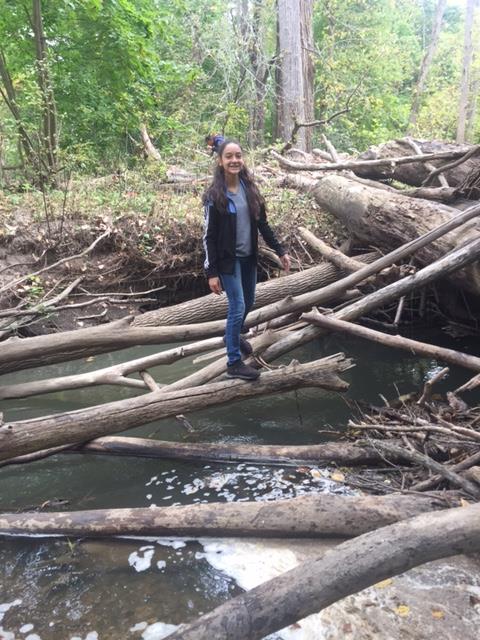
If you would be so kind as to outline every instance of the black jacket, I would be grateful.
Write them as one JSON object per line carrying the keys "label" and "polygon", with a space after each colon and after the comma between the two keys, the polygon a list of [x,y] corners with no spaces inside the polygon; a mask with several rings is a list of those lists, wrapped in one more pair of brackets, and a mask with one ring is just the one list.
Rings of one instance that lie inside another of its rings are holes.
{"label": "black jacket", "polygon": [[[204,269],[208,278],[215,277],[222,273],[233,274],[236,254],[236,208],[234,202],[227,197],[227,211],[219,211],[213,203],[207,202],[204,208],[204,215],[205,219],[203,240],[205,255]],[[251,222],[252,244],[253,255],[257,258],[258,254],[258,230],[268,246],[276,252],[281,258],[286,252],[277,240],[267,221],[265,207],[262,205],[258,221],[252,215]]]}

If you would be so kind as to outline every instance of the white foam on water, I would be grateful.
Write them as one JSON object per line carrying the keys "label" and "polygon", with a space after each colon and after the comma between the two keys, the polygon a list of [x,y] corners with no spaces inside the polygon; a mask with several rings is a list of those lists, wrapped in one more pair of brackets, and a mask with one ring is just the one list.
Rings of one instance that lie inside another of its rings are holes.
{"label": "white foam on water", "polygon": [[14,601],[5,603],[0,603],[0,622],[3,618],[3,615],[12,607],[20,605],[22,602],[22,600],[17,598]]}
{"label": "white foam on water", "polygon": [[33,624],[29,623],[30,624],[25,624],[20,627],[19,632],[23,634],[26,633],[27,633],[32,630],[33,630],[34,626]]}
{"label": "white foam on water", "polygon": [[144,621],[136,624],[128,630],[133,633],[134,633],[138,631],[142,631],[147,628],[148,624],[148,623]]}
{"label": "white foam on water", "polygon": [[[22,600],[18,598],[12,601],[4,603],[0,603],[0,622],[3,620],[5,613],[9,611],[9,609],[15,606],[19,606],[22,602]],[[15,634],[6,630],[0,625],[0,640],[15,640]]]}
{"label": "white foam on water", "polygon": [[142,634],[142,640],[161,640],[174,632],[179,626],[161,622],[157,622],[148,626]]}
{"label": "white foam on water", "polygon": [[25,640],[41,640],[41,638],[38,634],[34,633],[35,634],[30,634],[27,636],[26,636]]}
{"label": "white foam on water", "polygon": [[[137,551],[133,552],[129,555],[128,560],[129,565],[134,567],[137,572],[145,571],[150,568],[152,560],[155,550],[153,546],[147,546],[145,547],[141,547],[137,553]],[[143,556],[139,554],[143,552]]]}
{"label": "white foam on water", "polygon": [[157,568],[160,570],[164,569],[166,566],[166,561],[161,560],[156,563],[157,564]]}
{"label": "white foam on water", "polygon": [[[205,552],[197,552],[196,557],[205,559],[211,566],[233,578],[238,585],[245,590],[249,590],[297,566],[302,561],[290,547],[288,542],[272,545],[262,541],[234,539],[207,539],[203,538],[198,540]],[[291,626],[276,632],[275,637],[285,640],[326,640],[320,614],[313,614]]]}
{"label": "white foam on water", "polygon": [[[188,541],[189,539],[175,539],[157,538],[156,540],[157,544],[164,546],[172,547],[174,549],[178,549],[186,546],[186,540]],[[191,539],[189,540],[193,540],[195,539]]]}

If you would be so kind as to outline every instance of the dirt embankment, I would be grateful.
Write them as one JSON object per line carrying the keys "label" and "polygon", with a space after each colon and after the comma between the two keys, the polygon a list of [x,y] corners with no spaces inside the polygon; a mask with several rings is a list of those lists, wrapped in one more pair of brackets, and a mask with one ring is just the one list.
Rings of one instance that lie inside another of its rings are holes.
{"label": "dirt embankment", "polygon": [[[198,296],[207,292],[203,270],[201,184],[180,188],[149,182],[137,174],[77,181],[67,192],[57,191],[44,198],[39,192],[17,193],[0,192],[0,304],[1,308],[0,331],[11,331],[12,322],[18,332],[29,335],[88,326]],[[302,224],[331,242],[341,236],[341,229],[332,217],[319,209],[311,198],[263,181],[262,189],[267,199],[270,223],[292,254],[294,269],[303,269],[318,260],[297,238],[296,229]],[[265,249],[260,260],[260,279],[275,277],[280,273],[274,259]],[[41,311],[33,317],[26,313],[33,308]],[[74,287],[68,295],[63,295],[73,283]],[[49,303],[59,296],[54,305]]]}

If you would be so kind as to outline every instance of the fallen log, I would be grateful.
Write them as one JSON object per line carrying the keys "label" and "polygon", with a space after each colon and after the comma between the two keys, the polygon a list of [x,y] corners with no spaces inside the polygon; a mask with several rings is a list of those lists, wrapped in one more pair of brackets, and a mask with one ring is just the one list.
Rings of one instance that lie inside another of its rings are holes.
{"label": "fallen log", "polygon": [[[363,166],[355,170],[356,174],[362,177],[379,180],[391,178],[409,185],[420,187],[431,172],[431,168],[417,158],[417,162],[395,163],[392,171],[388,166],[374,165]],[[379,160],[383,158],[411,156],[411,142],[409,138],[387,142],[377,147],[372,147],[358,157],[358,160]],[[461,158],[472,149],[472,145],[460,145],[435,141],[414,140],[415,144],[423,155],[442,153],[455,153],[457,158]],[[468,159],[463,164],[444,170],[444,175],[450,187],[459,187],[472,171],[479,167],[480,158],[476,156]],[[448,159],[446,156],[438,157],[427,161],[437,168],[442,167]]]}
{"label": "fallen log", "polygon": [[[150,311],[135,317],[133,326],[140,327],[187,324],[216,320],[226,317],[228,304],[226,296],[210,294],[206,296],[178,304]],[[315,290],[334,282],[343,275],[336,267],[330,264],[323,263],[317,266],[289,275],[273,279],[257,285],[254,309],[258,309],[292,295],[297,295]],[[365,261],[371,262],[374,258],[375,254],[367,254]],[[363,261],[364,257],[359,257],[359,261]]]}
{"label": "fallen log", "polygon": [[[212,338],[200,342],[178,347],[162,352],[95,371],[79,374],[10,385],[0,386],[0,398],[17,398],[90,386],[97,384],[117,384],[147,390],[153,390],[145,381],[126,377],[132,372],[145,370],[146,368],[160,364],[169,364],[183,357],[202,352],[218,346],[225,347],[222,338]],[[218,362],[193,373],[172,384],[163,386],[163,390],[170,391],[174,389],[181,389],[206,383],[222,374],[226,369],[226,358]],[[266,347],[282,337],[283,333],[266,330],[258,336],[250,340],[255,356],[260,355]],[[223,320],[218,325],[218,330],[225,325]],[[217,356],[223,355],[225,351],[223,347],[221,351]],[[215,323],[203,323],[211,326]]]}
{"label": "fallen log", "polygon": [[257,536],[268,537],[351,537],[419,514],[444,508],[458,503],[458,499],[453,498],[398,496],[378,496],[352,497],[319,494],[271,502],[209,503],[183,506],[111,509],[65,512],[0,514],[0,535],[24,535],[109,536],[131,535],[148,536]]}
{"label": "fallen log", "polygon": [[370,340],[374,342],[395,348],[408,351],[414,355],[418,354],[424,356],[432,357],[438,360],[446,362],[478,372],[480,372],[480,357],[467,354],[451,349],[445,348],[396,335],[387,334],[371,329],[337,319],[331,316],[322,314],[318,312],[312,312],[309,316],[309,321],[332,332],[340,332]]}
{"label": "fallen log", "polygon": [[364,177],[373,178],[379,172],[382,178],[392,178],[396,165],[415,164],[420,164],[424,162],[429,162],[433,160],[448,160],[461,158],[465,154],[468,149],[457,149],[450,151],[443,151],[436,153],[427,153],[420,155],[401,155],[396,156],[386,155],[372,159],[365,159],[347,160],[331,163],[325,162],[307,163],[290,160],[272,150],[271,155],[278,161],[280,165],[288,169],[300,171],[340,171],[351,170]]}
{"label": "fallen log", "polygon": [[370,532],[343,543],[314,560],[310,559],[297,567],[227,602],[168,636],[169,640],[203,640],[208,637],[223,640],[258,640],[325,608],[337,601],[389,577],[397,575],[421,564],[453,555],[480,551],[480,503],[438,513],[429,513]]}
{"label": "fallen log", "polygon": [[318,444],[290,446],[278,445],[257,445],[225,443],[187,443],[171,442],[140,438],[115,436],[95,439],[72,451],[80,453],[107,454],[164,458],[193,461],[236,462],[246,462],[268,464],[278,464],[291,466],[335,464],[341,466],[351,466],[377,464],[384,459],[377,451],[347,442],[333,442]]}
{"label": "fallen log", "polygon": [[20,398],[72,389],[76,389],[99,385],[119,385],[148,390],[148,385],[142,380],[126,377],[132,373],[144,370],[151,367],[174,363],[180,359],[204,352],[223,345],[222,338],[212,338],[170,349],[144,357],[89,372],[47,379],[43,379],[11,385],[0,386],[0,399]]}
{"label": "fallen log", "polygon": [[[352,303],[332,315],[334,318],[342,320],[354,320],[369,312],[386,304],[417,288],[422,287],[441,276],[443,277],[452,271],[457,270],[478,259],[480,255],[480,238],[455,251],[417,272],[366,296],[360,300]],[[266,350],[263,355],[264,360],[271,361],[297,347],[307,343],[325,334],[326,330],[315,326],[310,326],[293,333],[281,339]],[[302,319],[309,321],[309,314],[303,314]],[[315,318],[317,312],[313,312],[311,320]],[[358,275],[358,271],[351,276]]]}
{"label": "fallen log", "polygon": [[[125,335],[132,319],[123,319],[105,326],[21,340],[12,339],[2,343],[2,358],[0,362],[0,375],[11,372],[47,364],[55,363],[119,349],[130,344],[145,344],[158,343],[154,333],[146,330],[129,337]],[[314,305],[324,304],[366,278],[418,251],[423,247],[478,216],[480,207],[473,207],[466,211],[462,212],[421,236],[394,250],[362,269],[310,294],[285,299],[253,312],[247,317],[246,326],[250,327],[280,315],[295,311],[301,311]],[[203,323],[205,334],[223,331],[223,321],[217,325]],[[304,186],[312,181],[307,181]],[[366,261],[370,259],[365,256]]]}
{"label": "fallen log", "polygon": [[[147,313],[141,316],[129,317],[100,326],[23,339],[13,338],[2,343],[2,357],[0,361],[0,375],[11,372],[90,356],[122,349],[130,346],[150,344],[162,344],[223,334],[225,327],[225,320],[173,326],[160,326],[140,325],[141,320]],[[343,295],[351,284],[349,280],[335,282],[331,282],[331,286],[316,291],[311,299],[308,293],[295,299],[298,304],[291,306],[291,298],[287,297],[251,312],[245,322],[246,327],[251,327],[293,311],[308,308],[313,304],[322,304]],[[368,263],[373,261],[377,254],[371,253],[358,257]],[[328,268],[333,273],[339,274],[339,270],[332,266],[323,264],[322,269]],[[189,307],[193,314],[194,304]],[[139,386],[137,382],[130,386]],[[202,301],[211,296],[206,296]]]}
{"label": "fallen log", "polygon": [[364,265],[355,259],[347,256],[338,250],[330,247],[307,229],[303,227],[299,227],[298,231],[300,235],[307,243],[321,254],[325,258],[331,262],[336,266],[348,272],[353,272],[357,271],[364,266]]}
{"label": "fallen log", "polygon": [[[369,187],[347,177],[336,175],[331,175],[316,181],[303,178],[299,181],[292,177],[287,180],[290,185],[297,184],[303,190],[310,184],[310,190],[316,201],[342,221],[354,238],[388,251],[409,241],[450,220],[455,214],[455,210],[429,201],[411,198],[398,193],[387,192]],[[480,236],[480,227],[478,221],[480,206],[474,206],[471,210],[474,215],[472,220],[453,233],[444,235],[433,243],[425,246],[415,254],[415,258],[422,265],[430,264],[446,253]],[[477,295],[480,295],[480,264],[456,273],[449,278],[454,284]]]}
{"label": "fallen log", "polygon": [[254,384],[237,380],[228,380],[194,388],[172,391],[159,390],[135,398],[131,398],[79,410],[16,422],[4,423],[0,428],[0,460],[6,459],[65,444],[83,443],[94,438],[128,429],[170,416],[188,412],[218,404],[223,404],[249,397],[304,387],[318,387],[343,392],[349,385],[337,376],[353,364],[340,353],[306,364],[293,363],[284,368],[264,373]]}

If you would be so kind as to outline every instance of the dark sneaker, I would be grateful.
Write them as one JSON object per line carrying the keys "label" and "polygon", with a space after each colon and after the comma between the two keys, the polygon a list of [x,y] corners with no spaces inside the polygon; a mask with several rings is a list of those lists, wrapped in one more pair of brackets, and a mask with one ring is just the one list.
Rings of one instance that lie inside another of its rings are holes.
{"label": "dark sneaker", "polygon": [[[239,340],[240,350],[243,355],[248,356],[252,355],[253,353],[253,349],[250,343],[244,338],[240,336]],[[223,337],[223,341],[225,345],[225,337]]]}
{"label": "dark sneaker", "polygon": [[258,379],[261,373],[256,369],[246,364],[240,360],[232,364],[227,366],[227,376],[231,378],[237,378],[252,381]]}

